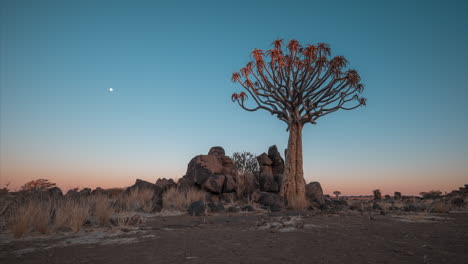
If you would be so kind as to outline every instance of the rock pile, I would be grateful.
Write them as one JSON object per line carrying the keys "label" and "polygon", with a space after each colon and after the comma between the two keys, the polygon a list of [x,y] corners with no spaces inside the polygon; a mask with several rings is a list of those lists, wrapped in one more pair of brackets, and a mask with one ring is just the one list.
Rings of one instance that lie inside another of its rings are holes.
{"label": "rock pile", "polygon": [[199,155],[193,158],[188,165],[186,174],[178,183],[182,189],[191,186],[197,186],[213,194],[218,194],[235,192],[237,186],[236,179],[236,172],[233,167],[233,161],[230,157],[226,156],[223,148],[218,146],[219,147],[212,147],[208,153],[208,155]]}
{"label": "rock pile", "polygon": [[263,192],[271,192],[278,193],[280,190],[282,180],[282,176],[284,171],[284,161],[277,149],[276,145],[269,147],[268,154],[263,153],[256,158],[258,162],[260,167],[260,171],[258,177],[259,189]]}

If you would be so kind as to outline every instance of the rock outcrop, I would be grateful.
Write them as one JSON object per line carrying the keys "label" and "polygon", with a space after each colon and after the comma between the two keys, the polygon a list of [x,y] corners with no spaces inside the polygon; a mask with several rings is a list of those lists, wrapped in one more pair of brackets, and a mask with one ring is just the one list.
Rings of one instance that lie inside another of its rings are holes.
{"label": "rock outcrop", "polygon": [[132,192],[140,190],[149,190],[153,191],[153,198],[152,196],[153,205],[152,212],[157,212],[161,211],[162,207],[162,195],[164,191],[161,187],[155,184],[139,179],[138,178],[133,186],[127,187],[125,191],[124,190],[124,194],[129,194]]}
{"label": "rock outcrop", "polygon": [[306,193],[306,197],[311,204],[311,205],[318,206],[323,205],[324,203],[323,191],[321,186],[319,182],[310,182],[310,183],[306,185],[305,191]]}
{"label": "rock outcrop", "polygon": [[173,179],[159,178],[156,182],[155,184],[160,187],[165,191],[169,189],[170,188],[177,187],[177,184],[175,183]]}
{"label": "rock outcrop", "polygon": [[282,180],[282,176],[284,171],[284,161],[279,152],[275,144],[269,148],[268,153],[269,154],[263,153],[256,158],[258,162],[260,167],[260,171],[258,177],[259,187],[260,191],[267,192],[272,192],[276,193],[280,191],[281,184]]}
{"label": "rock outcrop", "polygon": [[233,167],[233,162],[231,158],[225,155],[225,151],[222,147],[216,146],[218,147],[213,147],[209,150],[208,155],[199,155],[195,157],[189,162],[186,174],[183,178],[179,180],[178,184],[180,188],[188,188],[191,186],[197,186],[211,193],[216,194],[235,192],[237,186],[236,179],[236,173]]}

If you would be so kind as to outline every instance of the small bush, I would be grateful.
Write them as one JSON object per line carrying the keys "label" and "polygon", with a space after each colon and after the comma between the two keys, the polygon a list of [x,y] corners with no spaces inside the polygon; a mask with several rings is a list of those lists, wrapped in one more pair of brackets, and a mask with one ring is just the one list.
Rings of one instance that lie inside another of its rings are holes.
{"label": "small bush", "polygon": [[189,206],[192,203],[200,200],[205,201],[206,197],[206,193],[203,191],[198,189],[192,188],[185,190],[180,190],[176,188],[171,188],[163,194],[163,209],[168,210],[177,210],[186,211]]}

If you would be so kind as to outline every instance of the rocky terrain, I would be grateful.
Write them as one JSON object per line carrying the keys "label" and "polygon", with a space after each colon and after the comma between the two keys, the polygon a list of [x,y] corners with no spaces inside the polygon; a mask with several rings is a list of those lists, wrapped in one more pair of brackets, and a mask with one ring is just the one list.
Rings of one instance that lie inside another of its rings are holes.
{"label": "rocky terrain", "polygon": [[306,185],[307,207],[302,210],[288,209],[279,193],[284,167],[284,161],[276,146],[271,146],[268,151],[256,157],[259,168],[251,173],[240,173],[234,160],[220,147],[212,147],[206,155],[195,156],[188,164],[186,174],[176,182],[171,179],[158,179],[153,183],[137,179],[133,185],[124,189],[94,189],[70,190],[65,194],[57,187],[34,191],[0,192],[0,263],[126,263],[130,262],[147,263],[400,263],[462,263],[468,258],[468,185],[444,195],[433,190],[418,196],[406,196],[397,191],[392,195],[382,195],[379,190],[374,190],[374,195],[367,197],[331,197],[324,194],[319,182],[311,182]]}

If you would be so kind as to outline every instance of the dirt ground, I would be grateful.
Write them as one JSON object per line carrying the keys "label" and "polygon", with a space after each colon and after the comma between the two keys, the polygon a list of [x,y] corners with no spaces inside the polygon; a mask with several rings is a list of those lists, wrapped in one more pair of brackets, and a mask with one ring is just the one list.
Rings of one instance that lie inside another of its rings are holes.
{"label": "dirt ground", "polygon": [[0,263],[163,263],[468,263],[468,213],[432,214],[404,214],[370,215],[355,213],[325,214],[284,213],[262,214],[250,213],[214,215],[205,217],[177,216],[148,218],[144,224],[138,227],[112,231],[106,230],[88,232],[84,231],[74,234],[27,237],[19,240],[12,239],[9,235],[0,235]]}

